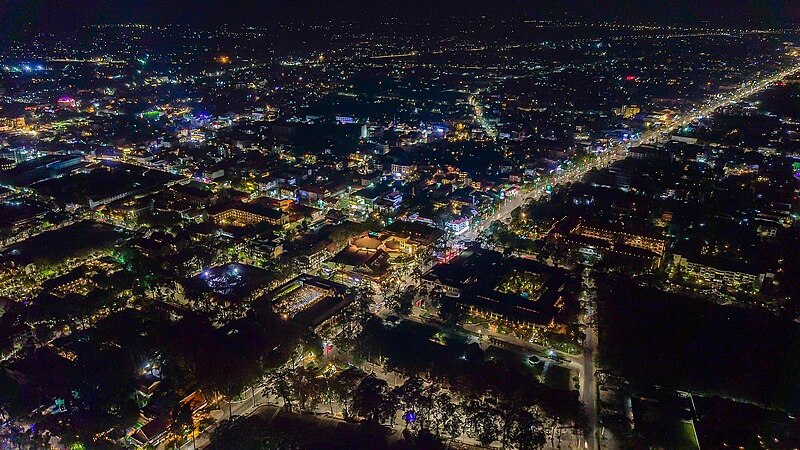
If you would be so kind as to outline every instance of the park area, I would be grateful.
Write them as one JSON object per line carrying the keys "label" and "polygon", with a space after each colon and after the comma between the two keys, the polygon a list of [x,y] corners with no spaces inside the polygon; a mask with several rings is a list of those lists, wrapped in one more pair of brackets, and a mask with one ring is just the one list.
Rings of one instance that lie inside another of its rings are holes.
{"label": "park area", "polygon": [[[395,327],[384,326],[378,320],[368,324],[367,334],[361,339],[360,350],[363,356],[373,360],[380,358],[389,367],[403,373],[428,373],[432,379],[442,379],[465,387],[488,390],[498,387],[507,380],[530,381],[557,390],[570,391],[572,375],[570,369],[552,363],[545,358],[496,347],[490,347],[483,351],[473,338],[459,333],[441,330],[435,327],[405,320]],[[493,378],[496,374],[504,379]]]}
{"label": "park area", "polygon": [[681,398],[671,399],[642,397],[634,396],[631,401],[635,417],[636,431],[649,442],[656,443],[662,448],[667,448],[677,450],[699,450],[700,446],[698,442],[694,423],[689,408],[683,407],[678,400],[687,401]]}
{"label": "park area", "polygon": [[51,266],[57,265],[68,259],[88,256],[93,253],[107,250],[124,235],[113,227],[108,225],[90,221],[83,221],[55,230],[45,232],[30,238],[20,243],[9,247],[0,254],[0,261],[10,261],[18,265],[26,265],[31,263]]}
{"label": "park area", "polygon": [[342,449],[363,448],[376,449],[405,448],[385,428],[345,422],[317,416],[288,412],[275,406],[263,406],[257,413],[236,422],[226,422],[214,432],[209,450],[247,450],[257,448],[284,449],[296,448],[313,449]]}
{"label": "park area", "polygon": [[767,311],[720,305],[624,283],[609,283],[600,286],[599,310],[600,357],[602,365],[615,374],[639,383],[656,385],[733,399],[796,412],[800,410],[800,394],[796,388],[800,385],[800,324],[776,317]]}

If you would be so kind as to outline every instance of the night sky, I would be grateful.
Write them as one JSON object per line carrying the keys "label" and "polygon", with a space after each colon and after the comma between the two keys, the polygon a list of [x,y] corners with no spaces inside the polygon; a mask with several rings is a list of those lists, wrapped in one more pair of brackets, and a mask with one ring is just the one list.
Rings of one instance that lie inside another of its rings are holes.
{"label": "night sky", "polygon": [[554,1],[532,0],[476,0],[433,2],[417,0],[387,1],[336,1],[284,0],[272,1],[110,0],[0,0],[0,18],[7,30],[17,32],[21,30],[54,31],[69,27],[101,23],[140,22],[158,24],[185,23],[197,26],[213,26],[223,24],[267,25],[275,21],[318,20],[356,20],[365,21],[395,17],[405,20],[453,16],[474,17],[485,15],[496,17],[540,18],[580,18],[638,22],[687,23],[710,22],[724,26],[744,22],[779,24],[800,20],[800,2],[793,0],[708,0],[698,1],[636,0]]}

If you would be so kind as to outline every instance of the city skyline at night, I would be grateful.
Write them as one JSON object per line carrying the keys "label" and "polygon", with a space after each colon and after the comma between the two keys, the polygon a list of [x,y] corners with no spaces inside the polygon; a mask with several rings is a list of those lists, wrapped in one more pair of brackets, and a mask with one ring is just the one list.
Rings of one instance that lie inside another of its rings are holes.
{"label": "city skyline at night", "polygon": [[785,449],[800,447],[800,258],[800,7],[793,1],[635,1],[296,2],[10,1],[0,6],[0,449],[118,450],[405,449]]}

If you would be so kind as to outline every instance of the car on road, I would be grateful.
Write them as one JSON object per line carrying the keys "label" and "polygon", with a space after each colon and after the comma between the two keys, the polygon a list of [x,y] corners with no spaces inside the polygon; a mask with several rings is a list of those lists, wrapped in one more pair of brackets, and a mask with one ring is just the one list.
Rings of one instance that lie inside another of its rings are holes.
{"label": "car on road", "polygon": [[388,316],[384,319],[384,324],[388,326],[392,326],[393,327],[399,325],[402,320],[399,316],[393,314]]}

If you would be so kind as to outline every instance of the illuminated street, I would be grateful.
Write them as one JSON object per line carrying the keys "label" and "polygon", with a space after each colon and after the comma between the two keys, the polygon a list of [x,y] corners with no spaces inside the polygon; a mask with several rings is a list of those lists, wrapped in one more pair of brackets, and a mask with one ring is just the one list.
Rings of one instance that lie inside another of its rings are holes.
{"label": "illuminated street", "polygon": [[507,449],[512,450],[771,449],[800,447],[800,353],[795,350],[800,323],[800,12],[791,1],[729,2],[528,2],[522,0],[362,2],[128,2],[120,0],[33,0],[0,6],[0,450]]}

